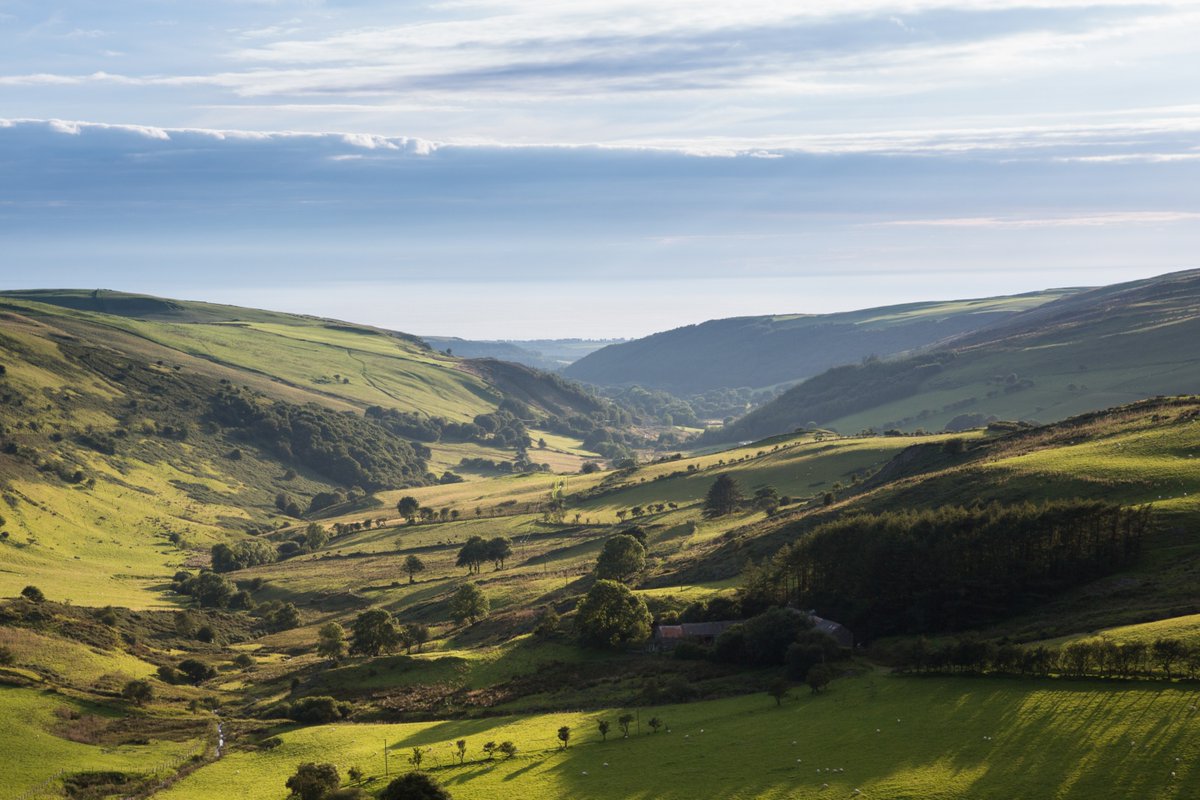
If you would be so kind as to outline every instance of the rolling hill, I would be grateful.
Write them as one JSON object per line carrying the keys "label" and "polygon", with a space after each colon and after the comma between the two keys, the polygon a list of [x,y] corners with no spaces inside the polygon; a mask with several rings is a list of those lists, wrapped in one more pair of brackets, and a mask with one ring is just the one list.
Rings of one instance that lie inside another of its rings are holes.
{"label": "rolling hill", "polygon": [[[543,431],[571,419],[573,425],[607,425],[608,405],[559,377],[500,361],[465,361],[433,352],[416,337],[337,321],[118,293],[67,290],[0,294],[0,489],[6,502],[0,522],[4,535],[0,591],[14,591],[32,580],[71,599],[100,598],[134,607],[159,604],[161,584],[182,564],[205,555],[212,544],[256,534],[327,504],[371,505],[373,492],[434,483],[467,462],[511,467],[522,460],[523,442],[550,437],[538,460],[575,472],[588,455],[577,439]],[[89,569],[77,576],[68,567],[86,558]]]}
{"label": "rolling hill", "polygon": [[972,427],[992,419],[1052,421],[1090,410],[1123,404],[1148,396],[1194,392],[1200,388],[1200,357],[1194,343],[1200,340],[1200,271],[1189,271],[1071,294],[911,356],[840,366],[807,380],[722,430],[709,431],[706,438],[713,442],[752,439],[812,424],[849,432],[865,428],[913,430]]}
{"label": "rolling hill", "polygon": [[609,346],[583,357],[563,370],[566,376],[597,385],[634,385],[665,390],[681,396],[725,388],[761,388],[799,381],[839,365],[855,363],[869,356],[883,357],[925,348],[940,341],[1000,323],[1018,314],[1072,294],[1078,290],[1062,289],[1007,297],[941,302],[917,303],[833,314],[748,317],[715,320]]}

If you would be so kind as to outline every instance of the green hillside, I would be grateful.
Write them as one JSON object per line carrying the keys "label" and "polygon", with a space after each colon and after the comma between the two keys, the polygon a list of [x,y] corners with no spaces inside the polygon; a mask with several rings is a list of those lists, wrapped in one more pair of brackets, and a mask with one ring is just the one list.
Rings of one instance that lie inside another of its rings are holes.
{"label": "green hillside", "polygon": [[1151,396],[1193,392],[1200,388],[1200,358],[1193,344],[1200,338],[1200,272],[1193,271],[1078,293],[1039,307],[916,356],[893,360],[876,360],[836,368],[812,378],[707,438],[713,441],[738,441],[813,425],[855,432],[864,428],[913,430],[974,427],[992,419],[1050,421]]}
{"label": "green hillside", "polygon": [[606,347],[584,357],[562,370],[566,376],[598,385],[635,385],[666,390],[679,395],[701,394],[709,390],[740,387],[761,388],[802,380],[839,365],[858,362],[868,356],[886,357],[927,347],[946,339],[1000,323],[1020,313],[1075,293],[1064,289],[1007,297],[940,302],[917,303],[832,314],[749,317],[713,320]]}
{"label": "green hillside", "polygon": [[[607,425],[610,406],[557,377],[501,362],[468,362],[435,353],[410,336],[328,320],[106,292],[10,292],[0,297],[0,483],[5,497],[0,592],[13,593],[31,580],[62,599],[143,607],[161,604],[161,585],[182,564],[204,558],[211,545],[275,527],[309,511],[315,497],[363,503],[371,492],[433,483],[468,459],[511,467],[522,458],[522,440],[552,437],[539,458],[575,472],[589,454],[577,440],[538,431],[547,428]],[[69,567],[86,558],[89,568],[76,575]],[[484,416],[491,430],[475,425]]]}

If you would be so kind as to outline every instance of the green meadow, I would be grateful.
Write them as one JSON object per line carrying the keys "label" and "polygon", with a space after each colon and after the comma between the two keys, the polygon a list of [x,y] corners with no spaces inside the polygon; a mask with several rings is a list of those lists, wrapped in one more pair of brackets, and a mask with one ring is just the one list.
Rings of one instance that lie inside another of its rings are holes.
{"label": "green meadow", "polygon": [[[384,752],[390,775],[408,769],[412,747],[428,748],[423,766],[462,800],[504,797],[545,798],[735,798],[742,800],[860,796],[944,800],[1026,797],[1083,798],[1107,797],[1188,798],[1200,791],[1200,773],[1195,768],[1200,730],[1195,693],[1188,688],[1153,685],[991,679],[899,678],[870,674],[836,681],[825,694],[798,694],[778,707],[766,694],[637,710],[642,730],[623,740],[615,722],[622,709],[399,724],[327,725],[281,732],[282,745],[270,751],[235,752],[187,778],[161,796],[174,800],[206,800],[235,782],[248,800],[275,798],[298,762],[315,760],[363,770],[373,791],[385,785]],[[516,743],[518,756],[489,762],[480,750],[485,741]],[[568,749],[558,749],[554,731],[564,724],[572,728]],[[458,766],[452,744],[462,737],[468,742],[467,762]],[[595,724],[602,718],[613,724],[607,741],[602,743]],[[655,715],[668,726],[655,735],[646,724]]]}

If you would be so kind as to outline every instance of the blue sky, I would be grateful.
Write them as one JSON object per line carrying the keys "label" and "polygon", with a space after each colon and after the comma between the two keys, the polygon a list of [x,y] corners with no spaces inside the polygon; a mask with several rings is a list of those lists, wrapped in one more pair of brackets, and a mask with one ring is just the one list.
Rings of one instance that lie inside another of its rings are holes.
{"label": "blue sky", "polygon": [[886,303],[1112,282],[1192,267],[1200,238],[1199,7],[1189,2],[1115,3],[1056,0],[761,2],[578,0],[553,4],[520,0],[361,3],[312,0],[129,0],[120,4],[0,0],[0,275],[5,286],[101,286],[318,313],[424,333],[493,337],[637,335],[718,316],[846,309]]}

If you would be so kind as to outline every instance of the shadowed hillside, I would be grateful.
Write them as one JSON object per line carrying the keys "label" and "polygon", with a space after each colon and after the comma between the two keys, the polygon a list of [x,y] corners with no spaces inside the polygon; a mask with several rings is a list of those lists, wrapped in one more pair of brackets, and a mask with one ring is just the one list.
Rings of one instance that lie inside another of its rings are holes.
{"label": "shadowed hillside", "polygon": [[1016,296],[976,300],[920,303],[833,314],[744,317],[709,321],[602,348],[564,369],[567,376],[599,385],[639,385],[685,395],[714,389],[744,387],[759,388],[801,380],[838,365],[858,362],[868,356],[888,356],[917,349],[1006,320],[1021,312],[1070,294],[1072,290],[1057,290]]}
{"label": "shadowed hillside", "polygon": [[1030,310],[917,355],[894,360],[874,360],[838,367],[809,379],[722,430],[709,431],[708,441],[734,441],[755,438],[814,424],[843,431],[866,429],[956,429],[980,425],[995,418],[1046,422],[1155,395],[1192,392],[1200,388],[1200,355],[1194,345],[1200,338],[1200,272],[1192,271],[1077,293]]}

